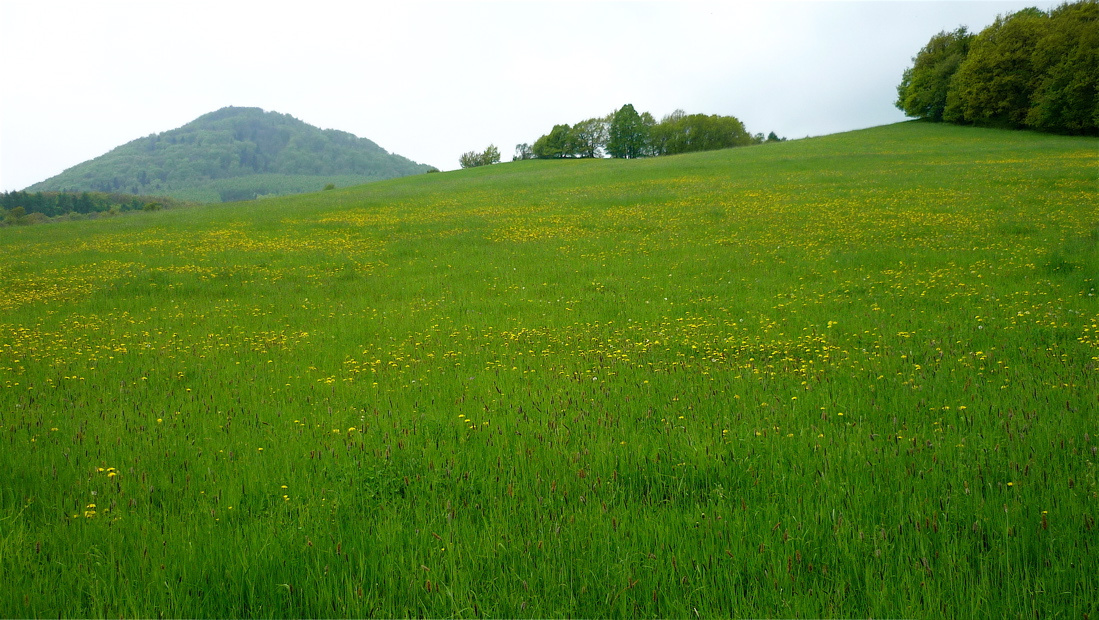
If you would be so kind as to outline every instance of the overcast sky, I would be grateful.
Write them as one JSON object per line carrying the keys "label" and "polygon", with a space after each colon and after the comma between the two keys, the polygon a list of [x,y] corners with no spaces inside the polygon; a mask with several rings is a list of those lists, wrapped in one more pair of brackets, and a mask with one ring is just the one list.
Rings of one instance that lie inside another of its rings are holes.
{"label": "overcast sky", "polygon": [[446,170],[457,168],[459,154],[495,143],[508,161],[517,143],[533,141],[556,125],[604,115],[628,102],[658,118],[679,108],[688,112],[737,116],[753,134],[771,132],[792,138],[827,134],[905,120],[892,105],[903,69],[934,33],[964,25],[977,32],[1001,14],[1033,5],[1048,10],[1055,2],[944,1],[688,2],[308,2],[40,0],[0,0],[0,191],[19,190],[134,139],[175,128],[223,106],[252,106],[288,114],[308,123],[368,137],[389,151]]}

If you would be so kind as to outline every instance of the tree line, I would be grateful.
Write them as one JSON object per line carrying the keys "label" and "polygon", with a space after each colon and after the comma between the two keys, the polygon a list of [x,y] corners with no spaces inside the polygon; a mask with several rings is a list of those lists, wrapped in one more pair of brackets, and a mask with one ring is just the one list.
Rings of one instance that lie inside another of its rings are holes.
{"label": "tree line", "polygon": [[[639,113],[632,104],[627,104],[606,116],[589,118],[573,125],[563,124],[554,125],[549,133],[540,137],[532,144],[517,144],[513,160],[579,158],[627,158],[650,157],[720,149],[786,140],[771,132],[766,138],[761,134],[750,134],[741,121],[732,116],[687,114],[682,110],[677,110],[658,121],[648,112]],[[463,168],[499,163],[499,152],[491,145],[485,153],[468,152],[462,155],[459,162]]]}
{"label": "tree line", "polygon": [[0,193],[0,221],[9,224],[31,223],[43,221],[47,218],[66,216],[92,216],[102,213],[115,213],[138,210],[151,211],[182,206],[188,203],[167,197],[140,196],[128,194],[96,192],[37,192],[14,191]]}
{"label": "tree line", "polygon": [[1010,128],[1024,128],[1068,134],[1099,135],[1099,2],[1094,0],[1063,4],[1047,12],[1033,7],[1001,16],[977,35],[963,27],[935,34],[913,59],[913,65],[904,72],[895,105],[908,116],[927,120]]}
{"label": "tree line", "polygon": [[[751,135],[737,118],[730,116],[687,114],[682,110],[677,110],[658,121],[648,112],[638,112],[632,104],[627,104],[606,116],[587,119],[572,125],[555,125],[549,133],[542,136],[531,145],[523,144],[517,145],[515,159],[592,158],[607,156],[614,158],[633,158],[659,156],[758,144],[765,140],[762,134]],[[769,138],[774,141],[782,140],[772,133]]]}

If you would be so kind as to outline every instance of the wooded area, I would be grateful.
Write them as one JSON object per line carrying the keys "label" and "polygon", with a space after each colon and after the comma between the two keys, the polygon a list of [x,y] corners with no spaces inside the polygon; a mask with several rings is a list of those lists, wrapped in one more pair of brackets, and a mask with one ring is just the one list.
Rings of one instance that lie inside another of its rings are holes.
{"label": "wooded area", "polygon": [[913,60],[914,65],[905,71],[898,92],[897,107],[910,117],[955,123],[1008,128],[1024,128],[1068,134],[1099,135],[1099,3],[1093,0],[1060,5],[1048,12],[1033,8],[1002,16],[976,35],[964,27],[936,34]]}
{"label": "wooded area", "polygon": [[74,219],[102,213],[112,214],[134,210],[155,211],[164,208],[173,208],[187,204],[169,197],[157,196],[146,196],[117,193],[91,192],[68,193],[64,192],[36,192],[14,191],[12,192],[0,192],[0,224],[18,224],[35,223],[50,218],[68,216]]}
{"label": "wooded area", "polygon": [[579,122],[572,126],[565,124],[555,125],[549,133],[542,136],[532,144],[517,144],[514,159],[594,158],[607,156],[615,158],[631,158],[658,156],[751,145],[767,141],[783,141],[772,132],[766,139],[762,134],[751,135],[740,120],[732,116],[687,114],[682,110],[677,110],[658,121],[648,112],[639,113],[631,103],[626,105],[604,117],[594,117]]}

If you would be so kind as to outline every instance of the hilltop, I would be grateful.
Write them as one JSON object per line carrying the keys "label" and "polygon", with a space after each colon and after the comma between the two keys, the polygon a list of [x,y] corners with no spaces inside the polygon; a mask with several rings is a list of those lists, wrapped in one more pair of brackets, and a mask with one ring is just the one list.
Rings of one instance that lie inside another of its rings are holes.
{"label": "hilltop", "polygon": [[184,200],[208,202],[250,199],[258,196],[300,193],[319,190],[329,184],[343,186],[427,172],[431,167],[388,152],[371,140],[333,129],[322,130],[286,114],[245,107],[227,107],[203,116],[179,128],[131,141],[101,156],[73,167],[56,176],[29,187],[26,191],[91,191],[165,195]]}

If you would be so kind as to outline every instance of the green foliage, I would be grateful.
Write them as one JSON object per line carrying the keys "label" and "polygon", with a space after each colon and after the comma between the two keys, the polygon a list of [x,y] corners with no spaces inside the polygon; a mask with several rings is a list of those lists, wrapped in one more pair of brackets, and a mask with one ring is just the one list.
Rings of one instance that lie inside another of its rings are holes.
{"label": "green foliage", "polygon": [[[28,188],[32,191],[91,191],[165,195],[187,200],[236,200],[249,194],[249,189],[264,183],[280,189],[271,193],[296,193],[313,191],[324,178],[351,178],[349,185],[425,172],[427,167],[386,151],[370,140],[337,130],[322,130],[287,115],[250,108],[228,107],[203,116],[180,128],[136,140]],[[285,185],[287,177],[312,178],[301,184]]]}
{"label": "green foliage", "polygon": [[144,209],[150,202],[169,208],[184,206],[188,203],[169,197],[157,196],[139,196],[127,194],[95,192],[70,193],[66,192],[39,192],[13,191],[0,194],[0,208],[9,209],[19,208],[29,215],[39,215],[43,218],[56,218],[70,214],[89,215],[108,212],[113,209],[118,212],[132,211]]}
{"label": "green foliage", "polygon": [[467,168],[491,165],[500,162],[501,158],[499,151],[494,145],[490,144],[483,153],[479,153],[471,151],[460,156],[459,163],[462,168]]}
{"label": "green foliage", "polygon": [[1038,77],[1031,96],[1031,106],[1026,118],[1026,125],[1035,129],[1083,134],[1094,133],[1099,125],[1099,2],[1079,2],[1074,4],[1066,4],[1050,11],[1050,31],[1036,43],[1032,56],[1033,70]]}
{"label": "green foliage", "polygon": [[657,124],[649,112],[639,113],[628,103],[617,111],[603,118],[591,118],[572,125],[556,125],[550,133],[539,138],[532,147],[518,145],[516,159],[523,159],[528,147],[530,156],[542,159],[573,158],[601,158],[605,153],[616,158],[631,158],[666,155],[721,149],[763,142],[762,136],[751,136],[737,118],[703,114],[687,115],[681,110],[677,110]]}
{"label": "green foliage", "polygon": [[535,158],[544,159],[550,159],[572,157],[576,155],[576,147],[572,134],[572,128],[567,124],[555,125],[549,134],[540,137],[531,147],[531,151]]}
{"label": "green foliage", "polygon": [[19,206],[5,211],[3,218],[5,223],[10,225],[15,224],[21,224],[25,222],[26,211],[24,207]]}
{"label": "green foliage", "polygon": [[1026,127],[1047,131],[1081,134],[1099,134],[1099,1],[1082,0],[1060,6],[1047,13],[1033,8],[1002,16],[974,37],[964,28],[935,35],[913,60],[915,65],[906,70],[898,89],[897,107],[911,117],[990,126],[1019,128]]}
{"label": "green foliage", "polygon": [[943,31],[933,37],[927,45],[913,59],[913,66],[905,70],[901,83],[898,87],[898,98],[895,105],[908,116],[942,122],[947,103],[948,92],[951,80],[968,53],[970,43],[974,36],[963,26],[952,32]]}
{"label": "green foliage", "polygon": [[602,157],[604,149],[609,137],[609,128],[607,119],[595,117],[577,123],[572,128],[569,141],[574,152],[577,156],[585,158],[595,158]]}
{"label": "green foliage", "polygon": [[698,114],[688,115],[678,109],[650,130],[650,152],[654,155],[670,155],[751,145],[757,141],[747,131],[739,120],[730,116],[708,115]]}
{"label": "green foliage", "polygon": [[654,123],[648,122],[638,113],[631,104],[626,104],[612,114],[609,121],[608,136],[606,150],[612,157],[629,159],[641,157],[649,154],[649,144],[651,128]]}
{"label": "green foliage", "polygon": [[1029,107],[1031,89],[1036,77],[1032,61],[1033,51],[1039,39],[1048,31],[1048,16],[1036,9],[1029,9],[1004,17],[1000,17],[973,39],[968,54],[953,79],[953,91],[944,114],[944,120],[969,122],[992,126],[1019,127],[1024,125]]}
{"label": "green foliage", "polygon": [[534,159],[535,157],[533,150],[530,144],[526,143],[522,143],[516,145],[512,161],[518,161]]}
{"label": "green foliage", "polygon": [[545,159],[572,158],[594,158],[603,156],[603,151],[608,139],[608,121],[604,118],[592,118],[580,122],[571,127],[567,124],[555,125],[549,134],[542,136],[530,147],[524,144],[518,145],[516,159],[534,158]]}
{"label": "green foliage", "polygon": [[1095,219],[1095,139],[905,122],[841,135],[663,158],[541,161],[414,177],[246,204],[0,230],[0,617],[713,618],[748,617],[1099,618],[1096,451],[1099,447],[1099,233]]}

